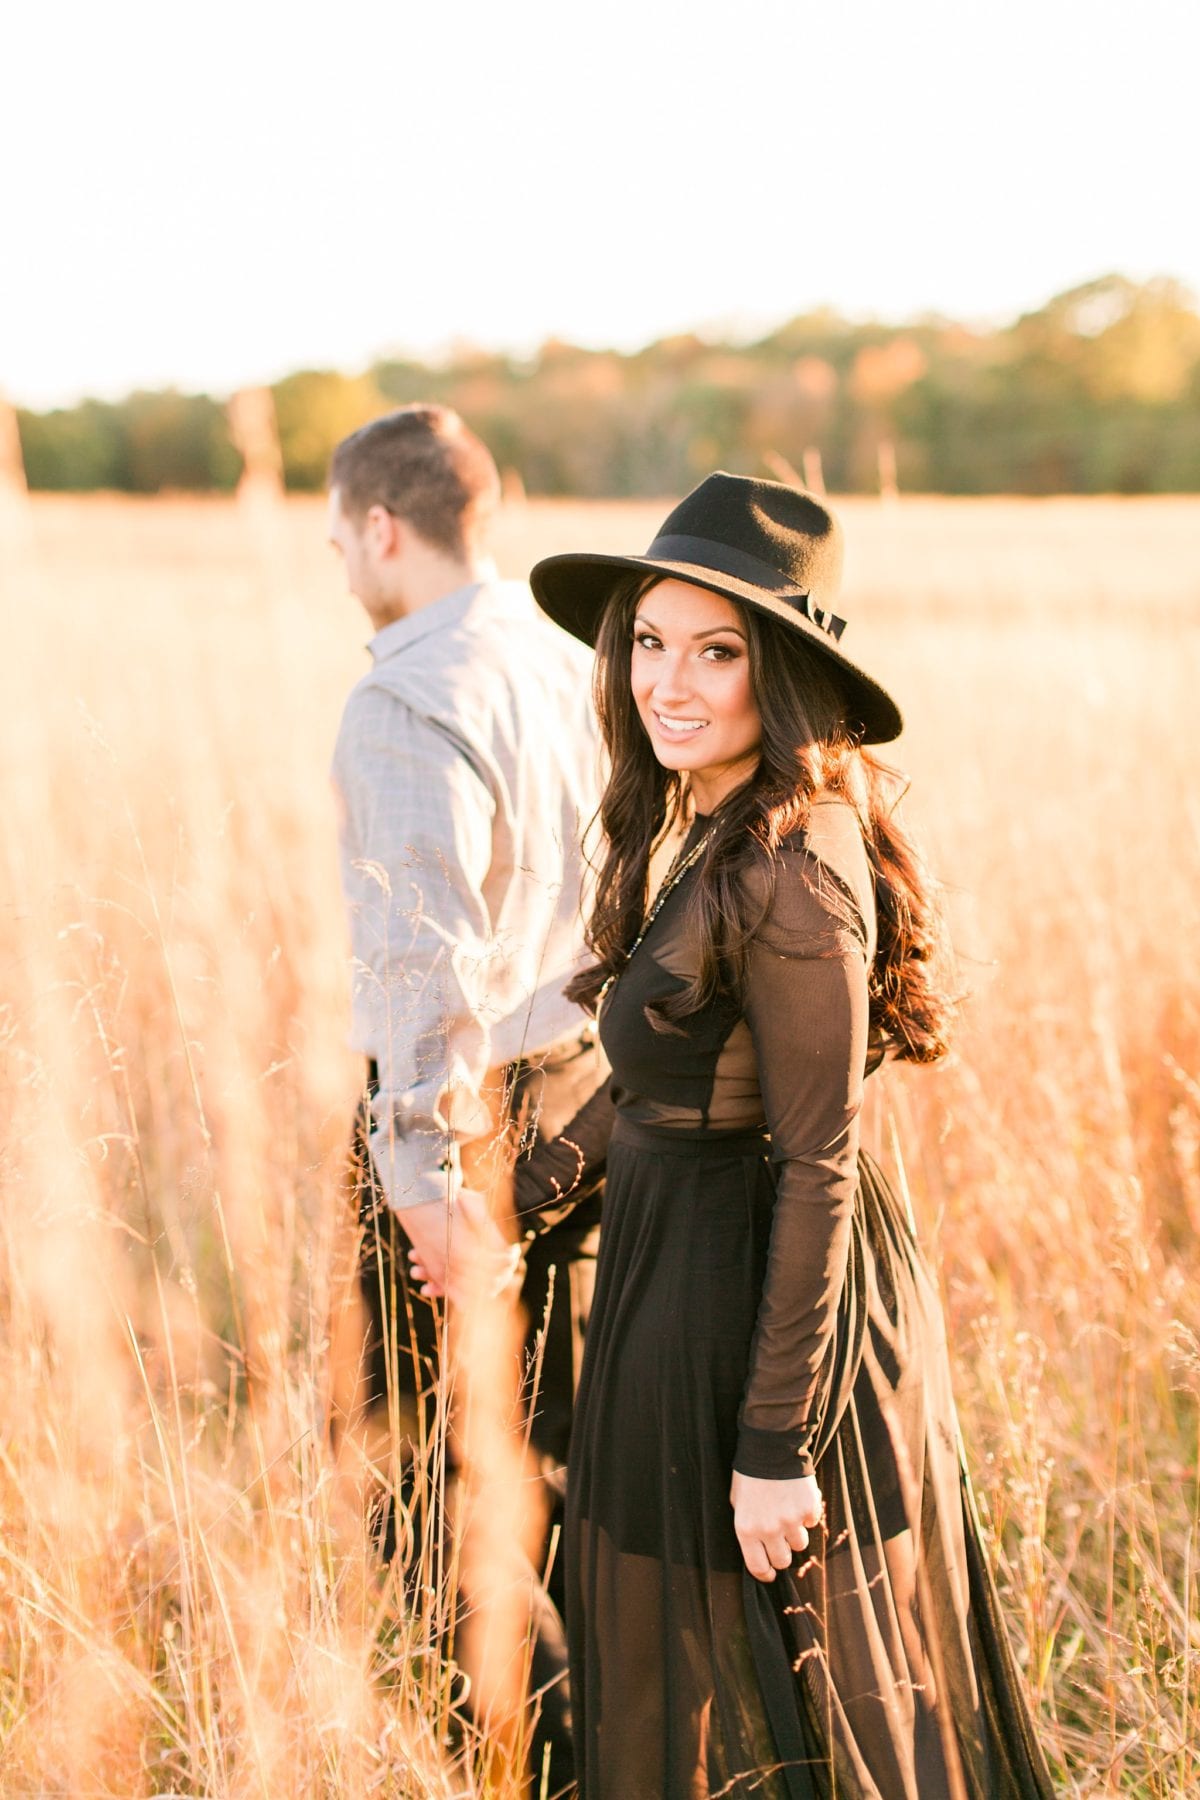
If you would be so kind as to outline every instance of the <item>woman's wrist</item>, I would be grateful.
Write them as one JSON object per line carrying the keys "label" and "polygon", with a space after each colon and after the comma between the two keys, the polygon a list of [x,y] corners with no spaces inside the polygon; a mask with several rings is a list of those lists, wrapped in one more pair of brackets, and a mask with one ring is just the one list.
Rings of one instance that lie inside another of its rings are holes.
{"label": "woman's wrist", "polygon": [[790,1480],[812,1475],[814,1471],[810,1429],[780,1433],[768,1431],[743,1425],[739,1430],[734,1459],[734,1470],[756,1479],[775,1480]]}

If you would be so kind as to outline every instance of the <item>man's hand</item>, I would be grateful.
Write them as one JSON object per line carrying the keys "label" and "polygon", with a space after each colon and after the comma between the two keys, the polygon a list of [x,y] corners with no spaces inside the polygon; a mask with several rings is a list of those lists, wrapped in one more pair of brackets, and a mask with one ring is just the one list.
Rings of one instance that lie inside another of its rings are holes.
{"label": "man's hand", "polygon": [[809,1532],[821,1522],[824,1502],[814,1476],[780,1480],[753,1478],[734,1471],[730,1496],[734,1511],[735,1529],[747,1569],[758,1581],[773,1582],[777,1571],[790,1568],[794,1554],[808,1548]]}
{"label": "man's hand", "polygon": [[413,1244],[409,1254],[410,1272],[424,1297],[445,1296],[460,1307],[479,1297],[496,1298],[517,1281],[520,1267],[520,1247],[508,1241],[488,1211],[484,1196],[469,1188],[458,1189],[448,1215],[446,1203],[441,1200],[406,1209],[399,1217]]}

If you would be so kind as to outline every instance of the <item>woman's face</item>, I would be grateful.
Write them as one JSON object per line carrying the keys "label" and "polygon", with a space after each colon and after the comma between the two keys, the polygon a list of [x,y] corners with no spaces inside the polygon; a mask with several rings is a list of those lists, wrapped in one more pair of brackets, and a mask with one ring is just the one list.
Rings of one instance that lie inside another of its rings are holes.
{"label": "woman's face", "polygon": [[709,813],[751,774],[757,765],[762,721],[751,689],[747,637],[736,606],[728,599],[674,577],[655,584],[638,602],[634,621],[630,671],[634,701],[657,758],[665,767],[687,773],[698,811]]}

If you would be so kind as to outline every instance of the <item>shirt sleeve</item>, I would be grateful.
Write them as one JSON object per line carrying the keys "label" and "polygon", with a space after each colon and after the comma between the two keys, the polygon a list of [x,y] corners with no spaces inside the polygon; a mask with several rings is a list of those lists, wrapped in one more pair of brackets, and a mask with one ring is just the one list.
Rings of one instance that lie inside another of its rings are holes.
{"label": "shirt sleeve", "polygon": [[858,1126],[868,1039],[868,996],[865,927],[847,892],[810,852],[795,849],[782,854],[770,914],[751,945],[745,1010],[757,1057],[759,1082],[778,1178],[766,1271],[740,1417],[735,1468],[750,1476],[782,1479],[812,1474],[816,1424],[811,1412],[845,1279],[857,1178]]}
{"label": "shirt sleeve", "polygon": [[455,741],[383,689],[366,686],[351,697],[335,757],[334,778],[342,806],[343,878],[350,913],[356,995],[371,1021],[370,1037],[379,1075],[370,1142],[373,1162],[389,1203],[397,1211],[435,1199],[452,1200],[459,1182],[457,1146],[486,1128],[477,1097],[491,1057],[486,978],[491,927],[483,890],[491,860],[494,801],[487,786]]}

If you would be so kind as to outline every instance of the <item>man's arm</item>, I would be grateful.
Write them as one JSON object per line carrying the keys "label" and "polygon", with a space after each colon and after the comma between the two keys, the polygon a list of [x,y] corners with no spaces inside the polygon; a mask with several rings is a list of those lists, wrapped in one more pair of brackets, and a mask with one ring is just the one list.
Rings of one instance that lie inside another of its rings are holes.
{"label": "man's arm", "polygon": [[355,960],[356,1009],[368,1022],[369,1048],[378,1066],[379,1088],[373,1105],[372,1158],[389,1205],[400,1213],[435,1202],[452,1203],[460,1185],[457,1144],[484,1129],[478,1110],[478,1087],[489,1064],[488,961],[494,950],[483,888],[491,860],[494,800],[483,780],[453,741],[382,688],[367,685],[351,696],[338,742],[333,773],[343,806],[343,872]]}

